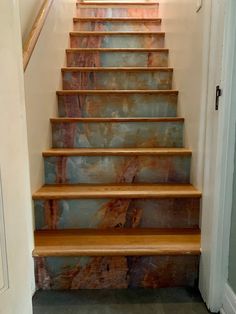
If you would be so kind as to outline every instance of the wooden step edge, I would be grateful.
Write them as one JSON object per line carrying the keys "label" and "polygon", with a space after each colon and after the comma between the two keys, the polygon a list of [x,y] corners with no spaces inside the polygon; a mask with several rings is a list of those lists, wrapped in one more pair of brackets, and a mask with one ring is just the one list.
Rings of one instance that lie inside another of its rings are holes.
{"label": "wooden step edge", "polygon": [[198,229],[152,229],[119,229],[119,231],[109,230],[79,230],[35,231],[35,248],[33,252],[33,257],[46,256],[128,256],[173,255],[200,255],[200,230]]}
{"label": "wooden step edge", "polygon": [[124,17],[115,17],[111,18],[107,17],[74,17],[73,20],[73,22],[77,22],[92,21],[102,21],[106,22],[107,21],[111,22],[130,21],[139,23],[152,22],[161,24],[162,20],[161,18],[142,18]]}
{"label": "wooden step edge", "polygon": [[66,148],[62,149],[57,149],[53,148],[55,149],[50,149],[43,152],[43,157],[56,157],[79,156],[147,156],[163,156],[161,155],[168,156],[191,156],[193,152],[189,149],[183,148],[90,148],[70,149]]}
{"label": "wooden step edge", "polygon": [[142,7],[143,6],[159,6],[159,2],[141,2],[135,1],[137,2],[101,2],[97,1],[85,2],[81,2],[77,1],[76,4],[78,6],[84,7],[87,6],[96,6],[100,7],[113,6],[114,4],[115,8],[117,6],[138,6]]}
{"label": "wooden step edge", "polygon": [[33,200],[41,200],[64,199],[97,199],[110,198],[114,199],[118,198],[129,199],[155,199],[178,198],[201,198],[202,195],[200,191],[192,186],[191,184],[112,184],[108,185],[96,184],[98,185],[90,184],[78,185],[44,185],[37,191],[33,195]]}
{"label": "wooden step edge", "polygon": [[170,67],[64,67],[60,70],[63,72],[93,72],[106,71],[104,72],[113,71],[117,71],[136,72],[143,71],[147,72],[147,71],[151,72],[155,71],[168,72],[173,72],[174,69]]}
{"label": "wooden step edge", "polygon": [[97,36],[116,35],[150,35],[165,36],[165,32],[151,31],[138,31],[140,32],[134,31],[129,31],[125,32],[119,31],[73,31],[68,34],[72,37],[83,36]]}
{"label": "wooden step edge", "polygon": [[52,118],[50,119],[51,123],[77,123],[75,122],[91,123],[95,122],[96,123],[108,123],[112,122],[116,123],[131,122],[184,122],[184,118],[180,117],[167,117],[149,118],[145,117],[131,118],[82,118],[66,117],[61,118],[55,117],[57,118]]}
{"label": "wooden step edge", "polygon": [[93,52],[164,52],[168,53],[170,49],[166,48],[68,48],[67,50],[66,48],[66,53],[71,53],[71,52],[75,53],[86,52],[90,53]]}
{"label": "wooden step edge", "polygon": [[113,94],[117,95],[121,94],[148,94],[167,95],[178,95],[180,91],[176,90],[60,90],[55,93],[59,96],[73,95],[77,95],[84,94],[82,95],[91,94],[95,94],[102,95]]}

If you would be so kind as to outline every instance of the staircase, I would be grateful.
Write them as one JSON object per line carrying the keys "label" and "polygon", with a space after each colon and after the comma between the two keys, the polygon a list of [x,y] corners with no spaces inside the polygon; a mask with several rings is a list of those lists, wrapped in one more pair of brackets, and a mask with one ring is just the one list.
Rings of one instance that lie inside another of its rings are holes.
{"label": "staircase", "polygon": [[173,69],[168,67],[168,49],[164,48],[165,33],[161,32],[161,20],[158,14],[158,3],[92,3],[77,3],[77,15],[74,19],[74,31],[70,33],[70,48],[66,50],[67,66],[62,69],[62,81],[63,89],[57,92],[59,117],[51,118],[52,132],[52,148],[43,152],[45,168],[45,185],[33,195],[35,207],[35,247],[34,252],[37,287],[44,289],[90,289],[139,287],[154,288],[172,286],[193,286],[197,283],[200,248],[199,213],[201,193],[190,184],[191,150],[183,147],[183,135],[184,119],[176,116],[178,91],[172,89],[172,79]]}

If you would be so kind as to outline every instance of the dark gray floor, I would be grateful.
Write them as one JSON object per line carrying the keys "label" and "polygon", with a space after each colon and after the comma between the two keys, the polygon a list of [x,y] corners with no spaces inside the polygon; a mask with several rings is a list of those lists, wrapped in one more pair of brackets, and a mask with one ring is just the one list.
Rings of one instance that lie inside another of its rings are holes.
{"label": "dark gray floor", "polygon": [[206,308],[198,292],[192,289],[176,288],[172,288],[168,289],[161,289],[153,290],[149,289],[109,290],[91,290],[69,291],[64,292],[62,291],[38,291],[33,298],[34,310],[33,314],[173,314],[205,314],[209,313]]}

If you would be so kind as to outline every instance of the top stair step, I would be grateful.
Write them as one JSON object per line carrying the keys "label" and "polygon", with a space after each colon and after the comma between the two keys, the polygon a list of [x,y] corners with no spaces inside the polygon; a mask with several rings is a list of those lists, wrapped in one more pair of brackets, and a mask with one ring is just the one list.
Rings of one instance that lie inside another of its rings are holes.
{"label": "top stair step", "polygon": [[151,4],[147,4],[143,5],[142,3],[138,3],[132,2],[134,3],[105,3],[97,4],[93,3],[87,4],[77,4],[76,17],[108,17],[110,18],[115,17],[128,17],[145,18],[158,17],[159,6],[157,3]]}

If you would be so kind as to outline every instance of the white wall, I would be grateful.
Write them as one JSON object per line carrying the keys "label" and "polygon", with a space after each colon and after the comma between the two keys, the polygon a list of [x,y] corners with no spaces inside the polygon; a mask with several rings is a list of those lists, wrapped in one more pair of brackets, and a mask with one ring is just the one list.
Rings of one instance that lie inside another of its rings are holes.
{"label": "white wall", "polygon": [[44,0],[19,0],[20,15],[21,25],[22,38],[23,42],[24,42],[32,27],[35,19],[37,15]]}
{"label": "white wall", "polygon": [[29,165],[27,143],[26,120],[23,79],[22,54],[19,13],[18,2],[14,0],[0,0],[0,7],[1,16],[0,23],[0,35],[1,39],[0,54],[0,65],[1,69],[0,84],[0,152],[1,186],[2,190],[0,194],[0,217],[1,221],[0,226],[0,256],[2,260],[0,271],[2,270],[2,284],[0,287],[0,314],[28,314],[32,313],[31,299],[31,286],[33,279],[33,265],[32,252],[33,244],[31,204],[31,198],[29,176]]}
{"label": "white wall", "polygon": [[29,151],[31,183],[31,189],[32,193],[40,187],[44,183],[42,151],[51,147],[51,128],[49,118],[57,116],[57,105],[56,90],[61,89],[61,69],[65,64],[65,50],[69,44],[69,33],[72,29],[73,23],[73,18],[76,6],[76,0],[58,0],[54,1],[49,13],[42,31],[25,73],[25,91],[26,101],[27,123]]}
{"label": "white wall", "polygon": [[206,16],[208,13],[210,1],[204,1],[202,9],[197,14],[196,9],[196,0],[160,0],[160,15],[163,19],[162,29],[166,32],[166,47],[170,49],[170,66],[174,68],[174,83],[173,87],[179,90],[178,115],[185,118],[185,145],[193,150],[191,177],[194,184],[200,188],[202,187],[203,171],[203,152],[205,128],[205,103],[201,100],[204,95],[204,83],[206,86],[206,77],[207,73],[203,73],[203,69],[207,59],[206,42],[205,34],[208,37],[207,23],[211,16]]}

